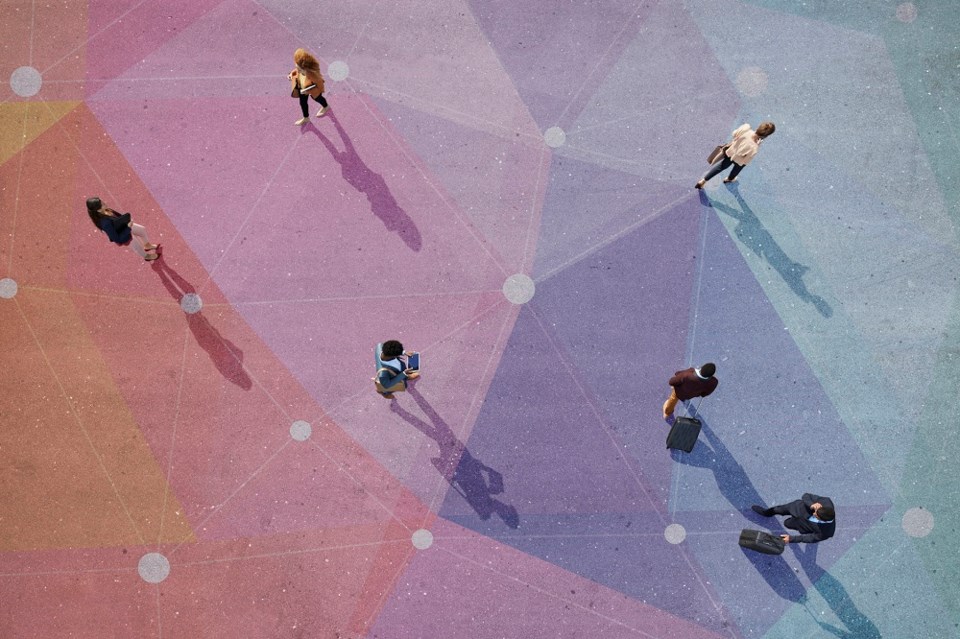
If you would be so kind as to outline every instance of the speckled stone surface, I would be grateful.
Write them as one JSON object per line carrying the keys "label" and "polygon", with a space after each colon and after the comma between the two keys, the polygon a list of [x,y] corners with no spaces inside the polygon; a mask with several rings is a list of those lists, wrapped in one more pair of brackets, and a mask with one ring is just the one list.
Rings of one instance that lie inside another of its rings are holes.
{"label": "speckled stone surface", "polygon": [[[0,637],[400,637],[943,638],[960,636],[960,564],[953,549],[960,516],[957,425],[960,263],[960,91],[955,80],[959,34],[954,3],[618,0],[614,2],[199,0],[167,2],[74,0],[0,5],[0,585]],[[770,558],[737,547],[740,529],[785,530],[749,508],[795,500],[805,491],[832,497],[838,509],[836,537]],[[701,437],[691,454],[667,451],[661,409],[673,371],[708,361],[717,363],[720,388],[701,407]],[[707,154],[739,124],[770,119],[778,126],[734,186],[715,179],[696,192]],[[106,240],[83,211],[92,194],[146,226],[163,257],[151,264]],[[423,377],[390,402],[374,392],[372,350],[388,338],[421,352]],[[331,109],[301,128],[286,78],[298,46],[316,53]]]}

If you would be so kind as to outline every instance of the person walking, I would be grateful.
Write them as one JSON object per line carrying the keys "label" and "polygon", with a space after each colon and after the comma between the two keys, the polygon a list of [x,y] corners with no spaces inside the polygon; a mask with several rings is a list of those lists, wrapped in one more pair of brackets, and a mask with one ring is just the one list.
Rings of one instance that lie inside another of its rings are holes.
{"label": "person walking", "polygon": [[662,410],[664,420],[670,421],[678,401],[686,401],[696,397],[705,397],[711,394],[718,386],[718,380],[715,376],[716,368],[715,364],[708,362],[697,368],[690,368],[678,371],[667,381],[672,388],[671,393],[665,402]]}
{"label": "person walking", "polygon": [[321,109],[317,112],[317,117],[322,117],[327,111],[329,106],[323,95],[324,89],[324,80],[320,70],[319,61],[303,48],[298,48],[294,54],[294,60],[296,67],[288,74],[288,78],[291,82],[291,97],[298,97],[303,118],[295,121],[295,125],[303,125],[309,122],[308,96],[312,98],[321,105]]}
{"label": "person walking", "polygon": [[375,362],[377,369],[377,375],[373,378],[378,394],[387,399],[393,399],[395,392],[406,391],[408,380],[415,380],[421,375],[416,367],[411,367],[409,359],[417,354],[411,351],[404,351],[402,343],[396,340],[389,340],[377,345],[375,352]]}
{"label": "person walking", "polygon": [[100,230],[106,233],[111,242],[120,245],[129,246],[132,251],[147,261],[153,261],[159,258],[157,251],[159,245],[150,243],[145,227],[132,222],[130,213],[121,214],[114,210],[104,206],[99,197],[91,197],[86,200],[87,212],[94,225]]}
{"label": "person walking", "polygon": [[784,521],[784,527],[801,532],[797,535],[781,534],[784,543],[817,543],[830,538],[834,535],[836,526],[834,505],[831,499],[809,493],[804,493],[802,498],[789,503],[767,508],[757,505],[751,506],[754,512],[764,517],[770,517],[776,515],[789,515]]}
{"label": "person walking", "polygon": [[731,183],[736,181],[737,177],[744,167],[751,161],[758,151],[760,142],[775,132],[775,124],[766,120],[760,124],[754,132],[748,124],[744,124],[732,132],[732,141],[726,145],[719,158],[696,184],[695,189],[702,189],[708,181],[729,167],[734,166],[723,183]]}

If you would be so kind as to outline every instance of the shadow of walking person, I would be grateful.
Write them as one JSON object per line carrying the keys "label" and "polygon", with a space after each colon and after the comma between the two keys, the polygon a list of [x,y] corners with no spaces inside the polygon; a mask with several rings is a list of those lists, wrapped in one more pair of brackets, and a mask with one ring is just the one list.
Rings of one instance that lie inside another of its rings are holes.
{"label": "shadow of walking person", "polygon": [[351,140],[334,113],[330,111],[327,117],[332,121],[344,146],[344,151],[338,151],[335,145],[313,124],[304,128],[318,137],[328,150],[333,158],[340,164],[343,177],[349,184],[368,199],[373,214],[382,221],[387,230],[397,233],[407,246],[415,252],[420,251],[422,244],[421,234],[411,218],[399,205],[389,189],[383,177],[369,168],[358,154]]}
{"label": "shadow of walking person", "polygon": [[701,439],[690,454],[671,448],[671,456],[676,462],[690,466],[709,469],[714,473],[719,491],[729,503],[751,521],[767,526],[776,520],[763,518],[752,511],[751,505],[765,503],[742,466],[730,452],[719,437],[713,432],[708,423],[701,415],[695,415],[701,422]]}
{"label": "shadow of walking person", "polygon": [[780,555],[767,555],[759,553],[740,547],[742,552],[777,595],[786,600],[797,602],[801,601],[806,595],[806,589],[792,569]]}
{"label": "shadow of walking person", "polygon": [[430,421],[426,422],[400,406],[399,402],[392,401],[390,407],[392,411],[436,442],[439,448],[439,456],[431,460],[438,471],[467,502],[482,520],[488,520],[495,512],[509,528],[515,529],[519,527],[519,515],[516,508],[492,497],[504,493],[503,475],[475,458],[419,392],[415,388],[415,383],[408,387],[409,393]]}
{"label": "shadow of walking person", "polygon": [[822,316],[830,318],[833,313],[832,307],[821,297],[810,292],[803,281],[803,276],[809,271],[809,267],[794,261],[784,252],[744,200],[735,184],[728,186],[739,204],[740,210],[716,201],[709,200],[701,192],[701,201],[723,213],[735,219],[737,223],[734,232],[738,240],[758,256],[763,257],[777,272],[796,296],[806,303],[811,303]]}
{"label": "shadow of walking person", "polygon": [[[725,499],[748,519],[764,527],[772,529],[775,535],[785,532],[778,520],[763,518],[752,511],[751,505],[765,503],[752,483],[742,465],[738,463],[719,437],[714,433],[703,417],[693,411],[692,415],[701,420],[701,435],[705,441],[699,441],[690,454],[672,449],[671,456],[678,463],[711,470],[715,476],[718,488]],[[798,602],[805,594],[806,590],[791,568],[781,556],[764,555],[741,547],[741,551],[777,595],[787,600]]]}
{"label": "shadow of walking person", "polygon": [[[244,390],[250,390],[253,384],[243,367],[243,352],[234,344],[222,336],[216,328],[207,320],[202,311],[186,315],[187,324],[198,344],[206,351],[212,362],[223,377]],[[153,261],[151,266],[160,278],[161,282],[175,300],[180,303],[185,294],[195,294],[195,288],[181,276],[162,258]]]}
{"label": "shadow of walking person", "polygon": [[842,639],[881,639],[881,632],[871,620],[858,610],[841,583],[827,572],[823,572],[813,586],[816,590],[827,603],[837,617],[844,625],[846,629],[836,627],[823,621],[805,606],[808,611],[822,629]]}

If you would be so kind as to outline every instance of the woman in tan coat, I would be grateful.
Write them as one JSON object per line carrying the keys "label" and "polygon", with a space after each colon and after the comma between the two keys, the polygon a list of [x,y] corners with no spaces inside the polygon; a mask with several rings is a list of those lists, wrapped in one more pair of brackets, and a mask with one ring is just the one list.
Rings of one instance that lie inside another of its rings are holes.
{"label": "woman in tan coat", "polygon": [[762,141],[774,132],[776,127],[773,122],[765,121],[760,124],[754,132],[748,124],[744,124],[732,132],[732,141],[724,146],[724,151],[708,171],[695,185],[695,189],[702,189],[708,181],[731,166],[734,166],[723,183],[732,183],[736,181],[739,173],[752,159],[756,154]]}
{"label": "woman in tan coat", "polygon": [[309,122],[308,96],[312,98],[322,106],[316,117],[322,117],[327,111],[329,107],[327,102],[323,95],[324,89],[324,79],[320,72],[319,61],[304,49],[299,47],[294,54],[294,59],[296,66],[288,75],[288,79],[291,80],[291,97],[298,97],[303,117],[294,123],[300,126]]}

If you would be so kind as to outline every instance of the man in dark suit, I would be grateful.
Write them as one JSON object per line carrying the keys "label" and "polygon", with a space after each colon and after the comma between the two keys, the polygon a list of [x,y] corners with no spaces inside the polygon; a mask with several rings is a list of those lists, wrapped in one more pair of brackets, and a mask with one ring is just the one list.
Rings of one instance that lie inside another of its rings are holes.
{"label": "man in dark suit", "polygon": [[709,362],[698,368],[690,368],[676,372],[670,379],[668,383],[672,387],[671,394],[663,405],[663,419],[670,422],[676,405],[678,401],[686,401],[698,397],[705,397],[711,394],[718,386],[718,380],[715,376],[716,368],[715,364]]}
{"label": "man in dark suit", "polygon": [[817,543],[833,536],[835,531],[835,511],[831,499],[807,493],[801,499],[785,504],[767,508],[756,505],[752,506],[753,511],[762,516],[769,517],[776,515],[789,515],[784,522],[785,527],[798,531],[800,535],[780,535],[785,543]]}

